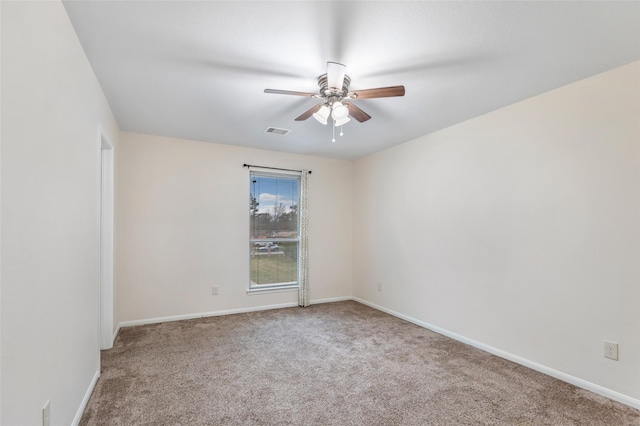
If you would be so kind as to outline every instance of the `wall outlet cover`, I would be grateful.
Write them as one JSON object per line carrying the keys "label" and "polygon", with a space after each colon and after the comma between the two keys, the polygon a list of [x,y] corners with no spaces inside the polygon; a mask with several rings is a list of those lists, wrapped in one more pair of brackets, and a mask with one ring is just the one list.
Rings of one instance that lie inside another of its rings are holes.
{"label": "wall outlet cover", "polygon": [[618,343],[604,340],[604,356],[607,358],[618,361]]}

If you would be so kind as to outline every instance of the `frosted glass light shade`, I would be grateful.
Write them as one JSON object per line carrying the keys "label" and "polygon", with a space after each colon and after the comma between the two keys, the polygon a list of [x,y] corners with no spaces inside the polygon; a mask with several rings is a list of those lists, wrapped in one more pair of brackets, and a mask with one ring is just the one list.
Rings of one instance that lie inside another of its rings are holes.
{"label": "frosted glass light shade", "polygon": [[348,116],[344,118],[339,120],[335,120],[334,122],[334,126],[340,126],[349,122],[350,120],[350,118]]}
{"label": "frosted glass light shade", "polygon": [[322,105],[318,111],[313,114],[313,117],[319,122],[324,125],[326,125],[328,117],[329,117],[330,111],[329,107],[326,105]]}
{"label": "frosted glass light shade", "polygon": [[339,121],[344,119],[348,117],[349,112],[347,106],[340,102],[334,102],[332,108],[332,110],[331,115],[334,120]]}

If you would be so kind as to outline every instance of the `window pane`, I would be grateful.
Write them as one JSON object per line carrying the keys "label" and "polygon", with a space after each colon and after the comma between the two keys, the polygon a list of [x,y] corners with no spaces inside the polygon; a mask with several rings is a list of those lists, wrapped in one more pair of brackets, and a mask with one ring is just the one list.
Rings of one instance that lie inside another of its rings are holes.
{"label": "window pane", "polygon": [[250,289],[297,285],[298,279],[299,220],[298,213],[300,182],[300,176],[272,173],[250,172]]}
{"label": "window pane", "polygon": [[280,176],[276,177],[267,175],[251,174],[250,213],[250,238],[257,239],[298,238],[298,219],[299,187],[300,179],[296,176]]}
{"label": "window pane", "polygon": [[297,265],[298,254],[298,242],[266,241],[264,242],[252,242],[250,250],[251,252],[251,286],[288,283],[297,284],[298,264]]}

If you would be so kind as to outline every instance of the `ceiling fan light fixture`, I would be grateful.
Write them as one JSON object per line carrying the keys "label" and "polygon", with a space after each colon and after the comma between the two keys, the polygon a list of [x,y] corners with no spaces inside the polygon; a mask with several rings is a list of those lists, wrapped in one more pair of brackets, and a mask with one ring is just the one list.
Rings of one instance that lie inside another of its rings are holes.
{"label": "ceiling fan light fixture", "polygon": [[344,119],[348,117],[349,113],[348,107],[341,102],[337,101],[333,103],[332,108],[331,115],[334,120],[339,121]]}
{"label": "ceiling fan light fixture", "polygon": [[264,89],[265,93],[302,96],[322,100],[297,117],[294,121],[303,121],[312,116],[323,125],[327,125],[330,118],[333,122],[332,129],[335,140],[335,127],[340,125],[340,136],[342,136],[342,126],[352,118],[361,123],[365,122],[372,118],[352,101],[364,99],[405,96],[405,86],[393,86],[359,90],[350,92],[349,90],[351,79],[346,73],[346,66],[336,62],[327,62],[327,73],[316,77],[319,88],[319,93],[304,92],[287,90],[271,89]]}
{"label": "ceiling fan light fixture", "polygon": [[318,111],[313,114],[313,117],[319,122],[324,125],[326,125],[328,117],[329,117],[330,111],[329,107],[326,105],[322,105]]}

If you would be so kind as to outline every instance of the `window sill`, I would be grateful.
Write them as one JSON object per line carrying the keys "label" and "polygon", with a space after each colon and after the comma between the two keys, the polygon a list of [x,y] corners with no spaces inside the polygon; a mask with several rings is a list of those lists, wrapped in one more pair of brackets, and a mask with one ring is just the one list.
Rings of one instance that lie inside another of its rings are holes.
{"label": "window sill", "polygon": [[299,285],[287,287],[282,287],[262,288],[248,289],[247,292],[248,295],[252,295],[268,293],[274,293],[285,292],[298,291],[299,289]]}

